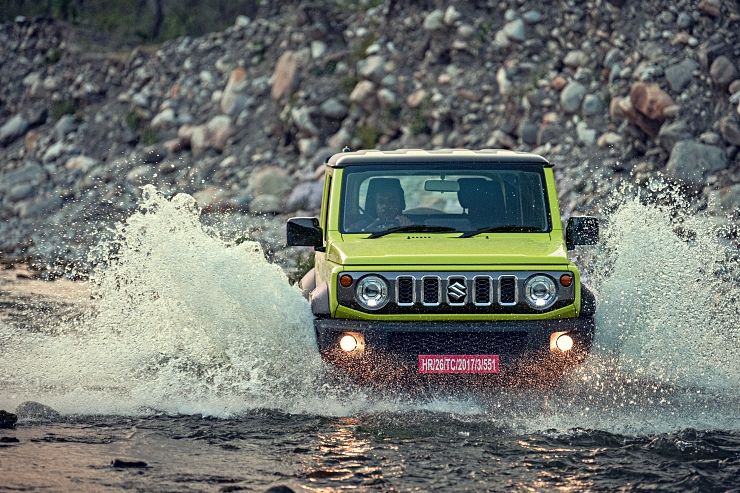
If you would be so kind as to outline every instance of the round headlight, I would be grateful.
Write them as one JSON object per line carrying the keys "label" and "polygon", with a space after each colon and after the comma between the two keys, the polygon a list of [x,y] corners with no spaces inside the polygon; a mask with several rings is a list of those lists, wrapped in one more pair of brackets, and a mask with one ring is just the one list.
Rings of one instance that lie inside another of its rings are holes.
{"label": "round headlight", "polygon": [[553,305],[557,299],[557,293],[555,283],[550,277],[543,275],[536,275],[528,279],[525,285],[525,299],[528,305],[534,309],[543,310]]}
{"label": "round headlight", "polygon": [[357,283],[356,292],[356,298],[359,304],[363,307],[370,310],[377,310],[383,308],[387,303],[389,299],[388,294],[388,286],[384,279],[377,276],[371,275],[363,278]]}

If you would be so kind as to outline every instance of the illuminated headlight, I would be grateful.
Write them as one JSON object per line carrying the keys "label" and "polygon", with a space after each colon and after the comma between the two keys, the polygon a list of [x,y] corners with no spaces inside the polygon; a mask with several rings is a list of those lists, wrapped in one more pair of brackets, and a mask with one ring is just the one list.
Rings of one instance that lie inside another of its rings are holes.
{"label": "illuminated headlight", "polygon": [[553,280],[547,276],[541,275],[536,275],[527,280],[524,291],[527,304],[534,309],[543,310],[548,308],[554,304],[557,299],[557,293],[555,284]]}
{"label": "illuminated headlight", "polygon": [[370,310],[377,310],[383,308],[387,303],[389,299],[388,294],[388,286],[384,279],[377,276],[371,275],[363,278],[357,283],[356,292],[356,298],[359,304],[363,307]]}

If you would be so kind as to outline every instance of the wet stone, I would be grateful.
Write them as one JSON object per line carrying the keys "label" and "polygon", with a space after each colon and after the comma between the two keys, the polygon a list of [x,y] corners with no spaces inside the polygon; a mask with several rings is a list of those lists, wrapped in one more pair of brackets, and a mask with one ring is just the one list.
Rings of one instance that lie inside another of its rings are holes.
{"label": "wet stone", "polygon": [[669,84],[672,90],[678,92],[683,90],[691,81],[693,77],[693,72],[699,67],[698,63],[690,59],[686,59],[669,67],[665,71],[665,77]]}
{"label": "wet stone", "polygon": [[111,461],[111,466],[114,468],[145,468],[149,467],[145,461],[135,460],[130,460],[117,458]]}
{"label": "wet stone", "polygon": [[15,428],[15,425],[17,421],[17,414],[9,413],[3,410],[0,410],[0,429],[11,429]]}
{"label": "wet stone", "polygon": [[730,59],[724,55],[716,58],[710,68],[710,75],[715,84],[722,86],[727,86],[734,80],[737,75],[737,71],[734,65]]}

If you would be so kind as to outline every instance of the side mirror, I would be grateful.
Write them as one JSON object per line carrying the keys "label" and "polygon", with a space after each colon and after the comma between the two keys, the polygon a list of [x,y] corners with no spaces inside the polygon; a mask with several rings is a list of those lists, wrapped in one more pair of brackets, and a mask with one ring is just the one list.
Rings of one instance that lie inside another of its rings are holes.
{"label": "side mirror", "polygon": [[576,245],[592,245],[598,243],[599,235],[599,224],[597,218],[586,216],[570,217],[567,223],[566,230],[566,246],[568,250],[573,250]]}
{"label": "side mirror", "polygon": [[323,235],[320,227],[318,218],[312,217],[296,217],[288,220],[287,225],[287,246],[306,246],[321,247],[323,244]]}

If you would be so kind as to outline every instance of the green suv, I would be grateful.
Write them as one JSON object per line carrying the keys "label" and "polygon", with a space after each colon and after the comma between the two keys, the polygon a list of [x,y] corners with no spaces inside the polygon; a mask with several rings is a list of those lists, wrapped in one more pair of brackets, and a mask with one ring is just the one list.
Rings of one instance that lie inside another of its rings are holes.
{"label": "green suv", "polygon": [[548,376],[560,376],[563,370],[582,361],[590,349],[594,328],[595,297],[581,284],[579,269],[569,260],[567,252],[577,245],[597,243],[599,223],[592,217],[571,217],[564,230],[560,217],[552,165],[539,155],[502,150],[403,150],[384,152],[374,150],[338,153],[327,160],[320,218],[291,218],[287,225],[287,245],[315,247],[315,265],[298,284],[313,310],[318,346],[324,358],[361,379],[400,378],[404,377],[459,379],[464,375],[487,374],[486,379],[503,380],[508,377],[536,381]]}

